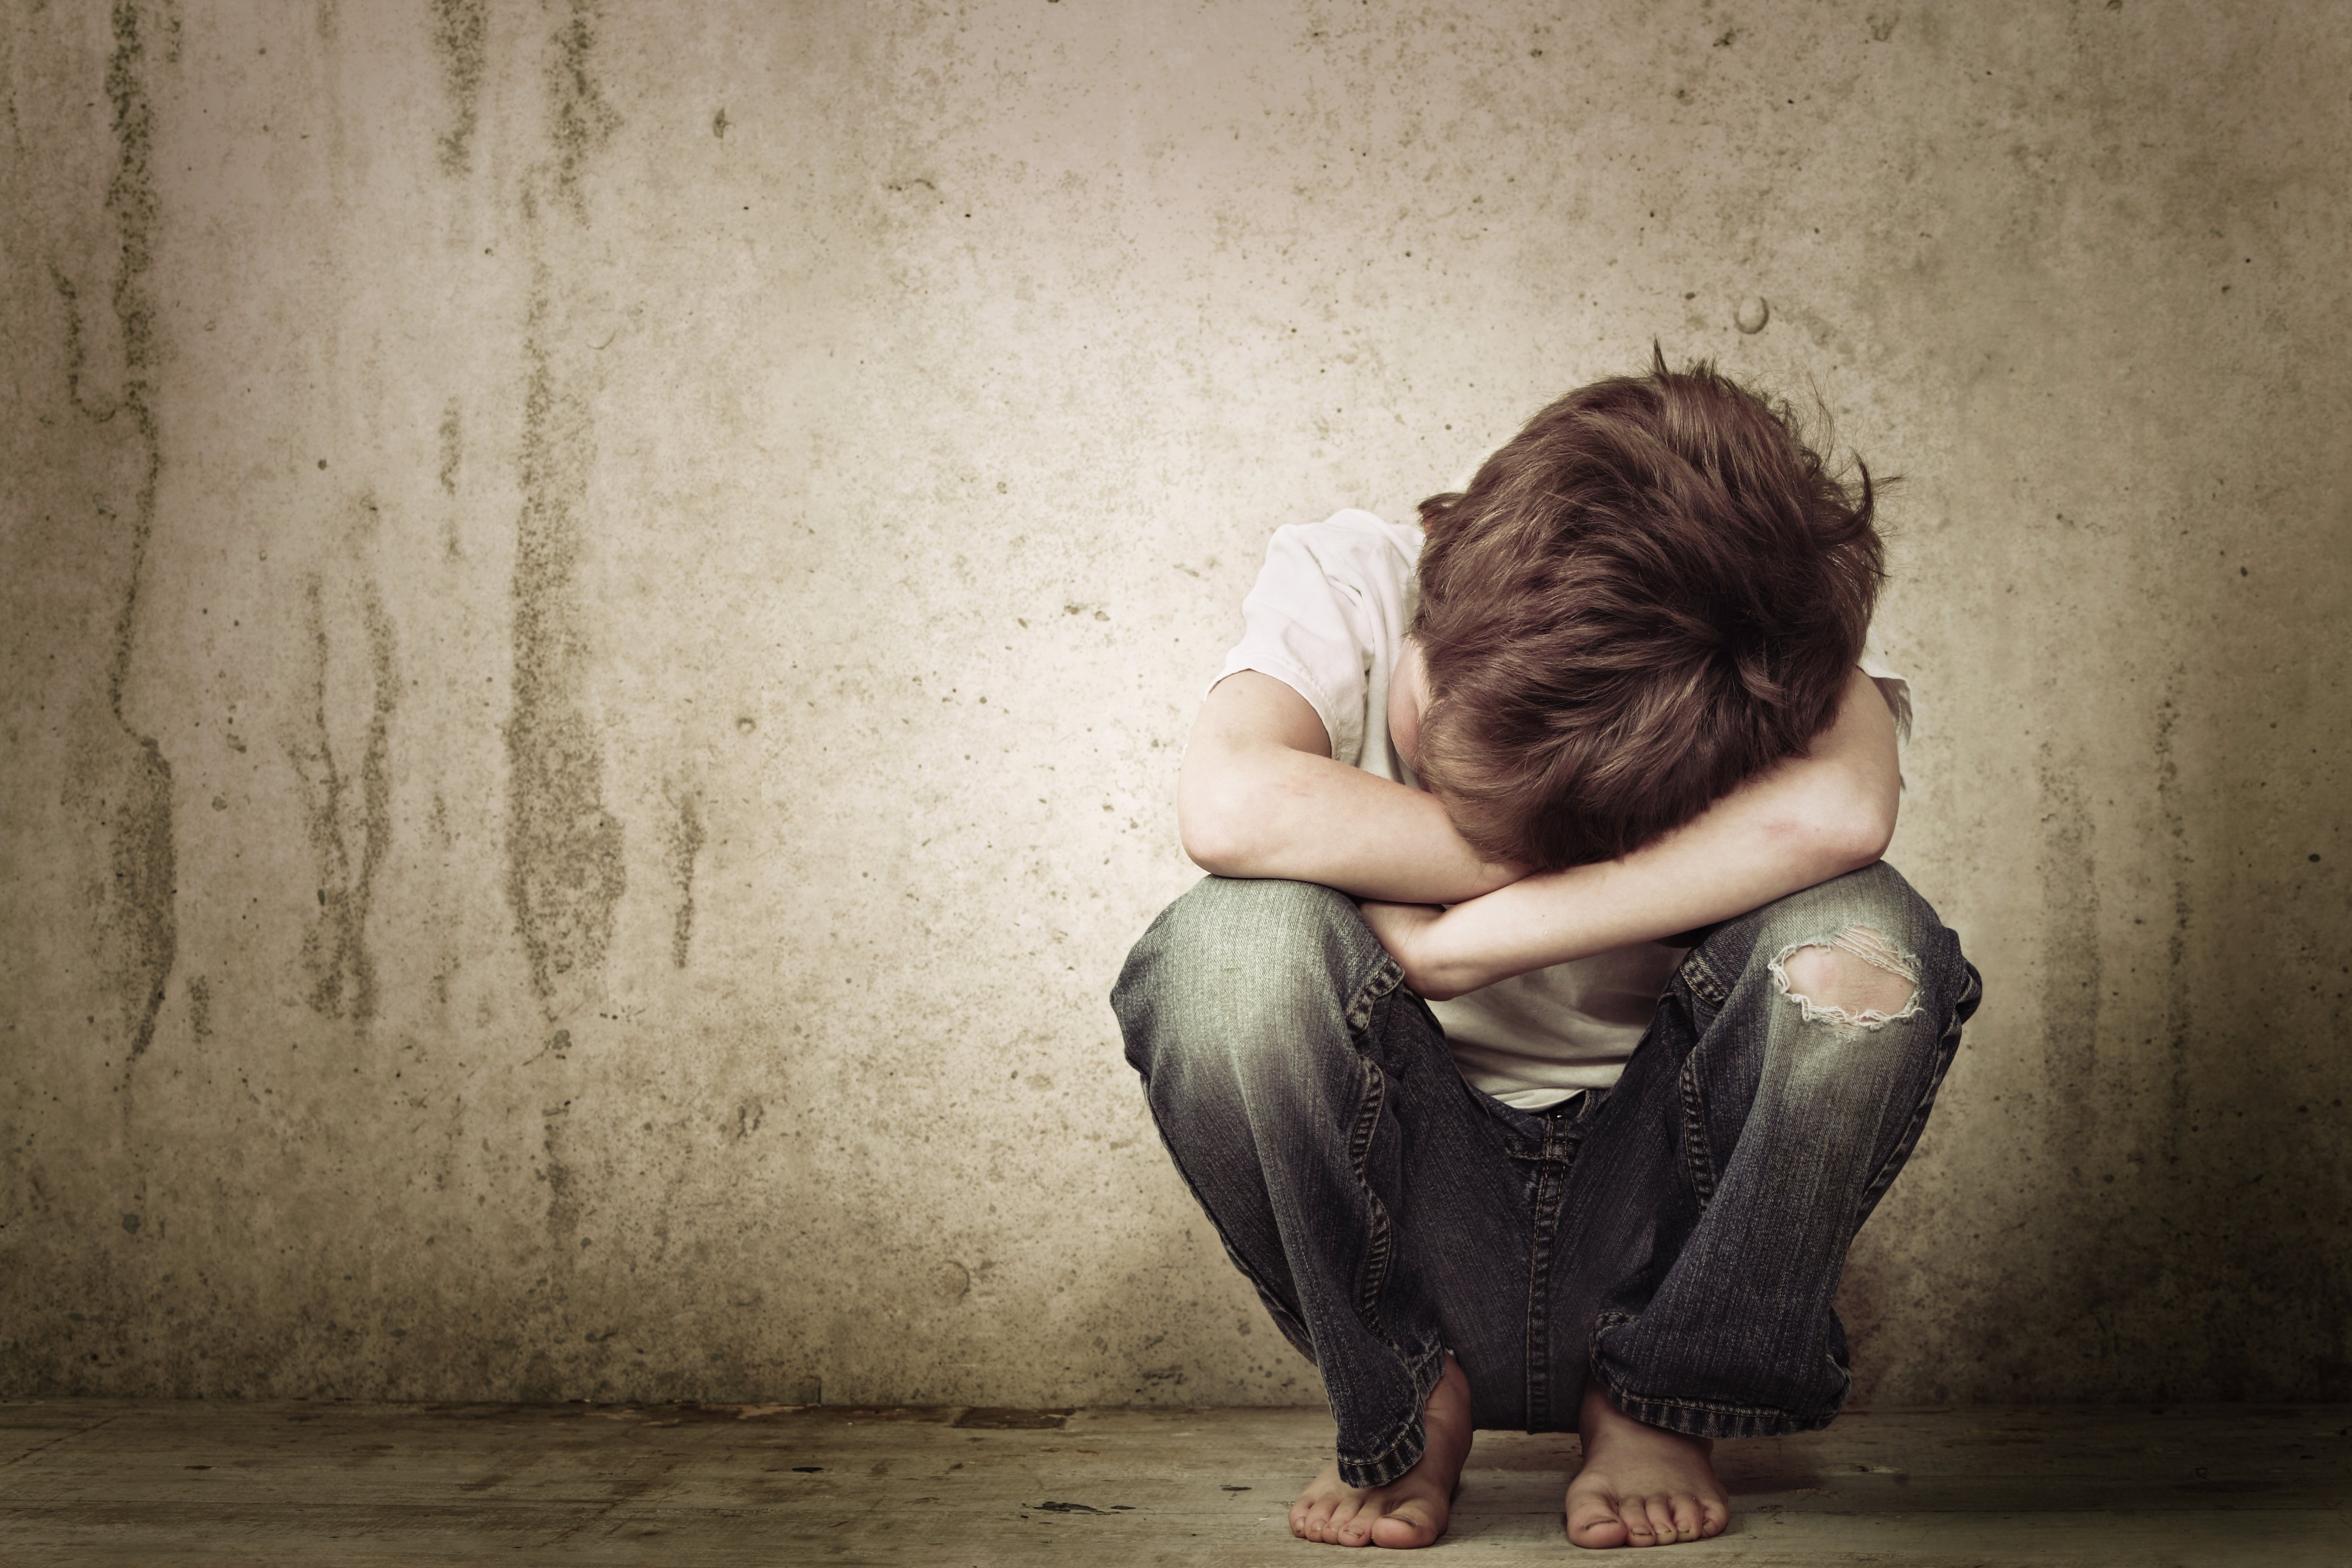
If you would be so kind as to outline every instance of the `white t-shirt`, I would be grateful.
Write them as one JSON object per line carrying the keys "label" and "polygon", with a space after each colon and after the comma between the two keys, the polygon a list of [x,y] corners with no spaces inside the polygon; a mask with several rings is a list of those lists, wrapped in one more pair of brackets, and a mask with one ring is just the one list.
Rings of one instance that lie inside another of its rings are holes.
{"label": "white t-shirt", "polygon": [[[1410,625],[1423,533],[1352,508],[1318,524],[1283,526],[1272,537],[1264,568],[1244,605],[1244,633],[1215,679],[1246,669],[1266,673],[1297,689],[1323,720],[1335,759],[1391,780],[1419,786],[1391,742],[1387,723],[1390,682]],[[1686,949],[1647,942],[1528,973],[1433,1005],[1461,1071],[1473,1086],[1520,1110],[1543,1110],[1582,1089],[1612,1087],[1652,1020],[1659,997]],[[1861,667],[1875,679],[1906,735],[1910,722],[1910,693],[1905,679],[1866,658]]]}

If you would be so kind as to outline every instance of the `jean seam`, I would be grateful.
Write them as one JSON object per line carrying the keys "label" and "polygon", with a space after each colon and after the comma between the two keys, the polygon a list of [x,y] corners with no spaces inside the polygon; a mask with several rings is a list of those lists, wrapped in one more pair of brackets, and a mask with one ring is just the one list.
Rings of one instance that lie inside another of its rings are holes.
{"label": "jean seam", "polygon": [[1176,1152],[1176,1145],[1160,1124],[1159,1109],[1146,1094],[1146,1106],[1171,1161],[1196,1205],[1209,1221],[1228,1258],[1254,1288],[1286,1340],[1311,1362],[1318,1361],[1307,1326],[1286,1305],[1234,1244]]}
{"label": "jean seam", "polygon": [[1392,994],[1402,980],[1402,967],[1386,952],[1344,1012],[1350,1040],[1365,1077],[1355,1120],[1349,1132],[1348,1153],[1349,1173],[1370,1216],[1367,1252],[1359,1282],[1357,1311],[1365,1327],[1402,1362],[1410,1360],[1380,1320],[1380,1298],[1387,1279],[1393,1245],[1392,1227],[1386,1209],[1368,1177],[1369,1153],[1386,1100],[1386,1075],[1374,1058],[1368,1037],[1379,1000]]}
{"label": "jean seam", "polygon": [[1960,1002],[1955,1004],[1950,1021],[1939,1044],[1937,1067],[1903,1134],[1865,1190],[1859,1207],[1860,1217],[1866,1218],[1904,1168],[1920,1139],[1944,1080],[1956,1058],[1966,1020],[1962,1010],[1974,1011],[1965,992]]}
{"label": "jean seam", "polygon": [[1700,1210],[1704,1210],[1713,1196],[1717,1175],[1707,1134],[1706,1096],[1699,1070],[1699,1050],[1694,1049],[1685,1057],[1679,1078],[1684,1121],[1685,1163]]}
{"label": "jean seam", "polygon": [[1684,961],[1681,977],[1693,996],[1711,1011],[1719,1007],[1728,997],[1730,989],[1717,973],[1705,956],[1703,947],[1693,949]]}
{"label": "jean seam", "polygon": [[1385,1076],[1368,1057],[1360,1058],[1366,1080],[1349,1144],[1349,1171],[1368,1207],[1370,1232],[1359,1290],[1358,1311],[1365,1325],[1402,1356],[1402,1350],[1391,1340],[1378,1321],[1379,1297],[1386,1280],[1392,1242],[1391,1228],[1386,1210],[1366,1177],[1369,1151],[1385,1100]]}
{"label": "jean seam", "polygon": [[1550,1283],[1560,1213],[1565,1204],[1570,1159],[1567,1138],[1549,1128],[1538,1158],[1526,1338],[1526,1424],[1528,1431],[1551,1430],[1550,1342]]}
{"label": "jean seam", "polygon": [[1381,958],[1350,1002],[1344,1015],[1344,1022],[1352,1036],[1360,1038],[1368,1030],[1373,1008],[1381,999],[1391,994],[1402,981],[1402,969],[1393,956],[1383,952]]}
{"label": "jean seam", "polygon": [[1417,1464],[1425,1445],[1422,1412],[1438,1377],[1422,1375],[1434,1361],[1442,1376],[1443,1345],[1416,1361],[1392,1335],[1382,1320],[1380,1305],[1393,1258],[1393,1231],[1388,1212],[1368,1178],[1369,1153],[1386,1100],[1386,1075],[1371,1051],[1368,1037],[1380,1001],[1395,994],[1402,979],[1402,967],[1385,953],[1346,1011],[1345,1020],[1364,1076],[1364,1086],[1348,1142],[1349,1172],[1369,1218],[1368,1244],[1355,1306],[1363,1327],[1403,1365],[1414,1388],[1412,1406],[1395,1436],[1376,1454],[1360,1461],[1339,1456],[1343,1477],[1350,1486],[1383,1486]]}

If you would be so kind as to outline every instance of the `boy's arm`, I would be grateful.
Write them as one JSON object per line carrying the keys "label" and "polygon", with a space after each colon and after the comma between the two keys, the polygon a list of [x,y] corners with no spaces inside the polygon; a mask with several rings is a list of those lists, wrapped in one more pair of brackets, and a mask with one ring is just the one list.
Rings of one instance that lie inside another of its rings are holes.
{"label": "boy's arm", "polygon": [[1321,883],[1357,897],[1415,903],[1461,903],[1501,887],[1524,874],[1520,868],[1485,862],[1458,835],[1436,797],[1333,760],[1323,722],[1310,704],[1287,684],[1262,672],[1244,669],[1214,686],[1192,730],[1180,773],[1177,803],[1180,831],[1186,854],[1204,870],[1227,877],[1284,879]]}
{"label": "boy's arm", "polygon": [[1880,858],[1894,830],[1900,793],[1894,720],[1873,679],[1856,670],[1850,680],[1836,718],[1804,756],[1790,759],[1734,790],[1686,825],[1621,859],[1536,875],[1443,911],[1396,902],[1365,903],[1364,916],[1423,997],[1438,1001],[1535,969],[1675,934],[1740,914]]}

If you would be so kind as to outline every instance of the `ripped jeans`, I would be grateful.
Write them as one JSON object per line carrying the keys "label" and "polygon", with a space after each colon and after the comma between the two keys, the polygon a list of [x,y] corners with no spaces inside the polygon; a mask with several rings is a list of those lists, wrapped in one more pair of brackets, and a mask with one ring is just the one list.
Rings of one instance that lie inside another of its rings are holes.
{"label": "ripped jeans", "polygon": [[[1441,1028],[1345,895],[1308,883],[1205,879],[1164,911],[1133,949],[1112,996],[1128,1051],[1176,1165],[1284,1334],[1319,1367],[1335,1419],[1340,1476],[1352,1486],[1382,1485],[1409,1470],[1423,1452],[1422,1408],[1451,1351],[1468,1377],[1476,1426],[1571,1431],[1588,1376],[1636,1419],[1696,1436],[1749,1436],[1816,1429],[1833,1418],[1850,1384],[1846,1342],[1832,1302],[1851,1240],[1913,1150],[1980,988],[1954,936],[1895,869],[1876,864],[1714,927],[1681,964],[1617,1085],[1543,1111],[1518,1111],[1473,1089],[1454,1068]],[[1809,948],[1861,959],[1879,1000],[1851,1009],[1792,988],[1789,970]]]}

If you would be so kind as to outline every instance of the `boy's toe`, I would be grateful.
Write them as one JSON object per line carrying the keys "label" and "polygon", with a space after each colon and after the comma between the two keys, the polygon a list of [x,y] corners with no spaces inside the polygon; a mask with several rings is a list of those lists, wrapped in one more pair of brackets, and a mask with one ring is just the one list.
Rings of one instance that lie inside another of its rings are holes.
{"label": "boy's toe", "polygon": [[1437,1538],[1441,1526],[1433,1507],[1423,1500],[1417,1498],[1405,1501],[1372,1523],[1369,1537],[1373,1544],[1387,1548],[1410,1548],[1428,1545]]}
{"label": "boy's toe", "polygon": [[1629,1497],[1621,1500],[1619,1514],[1631,1545],[1647,1546],[1656,1543],[1657,1532],[1649,1514],[1648,1500],[1645,1497]]}
{"label": "boy's toe", "polygon": [[1662,1542],[1674,1542],[1681,1538],[1675,1516],[1675,1499],[1668,1495],[1654,1495],[1646,1500],[1646,1510],[1655,1539]]}
{"label": "boy's toe", "polygon": [[1612,1548],[1625,1544],[1627,1531],[1612,1500],[1600,1498],[1591,1498],[1584,1500],[1571,1512],[1569,1521],[1569,1534],[1573,1545],[1591,1548]]}
{"label": "boy's toe", "polygon": [[1702,1510],[1696,1497],[1679,1495],[1671,1500],[1670,1518],[1675,1540],[1691,1541],[1700,1538]]}

